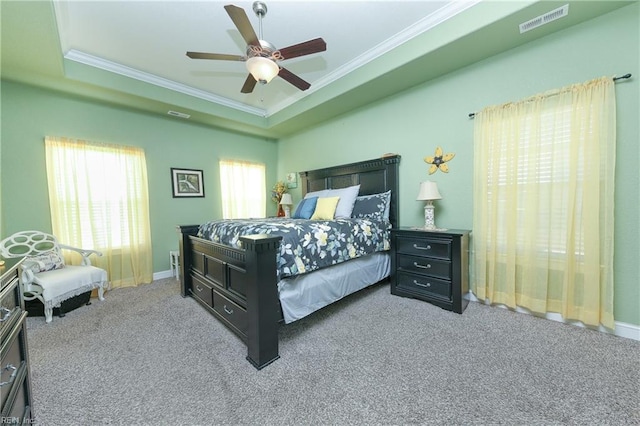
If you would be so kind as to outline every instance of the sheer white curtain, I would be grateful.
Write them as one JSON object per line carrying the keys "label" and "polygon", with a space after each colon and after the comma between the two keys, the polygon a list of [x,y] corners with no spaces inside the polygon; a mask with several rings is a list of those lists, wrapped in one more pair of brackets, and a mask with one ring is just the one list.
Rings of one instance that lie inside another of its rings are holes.
{"label": "sheer white curtain", "polygon": [[578,320],[588,325],[614,328],[613,307],[613,206],[616,141],[615,98],[614,83],[611,78],[602,78],[540,95],[518,102],[486,108],[475,115],[474,142],[474,193],[473,272],[472,289],[479,299],[512,307],[520,306],[538,313],[557,312],[565,319]]}
{"label": "sheer white curtain", "polygon": [[[102,251],[104,257],[92,258],[92,263],[107,270],[112,287],[134,286],[152,281],[152,250],[150,230],[147,173],[144,152],[141,148],[90,142],[57,137],[45,137],[46,163],[53,233],[62,243]],[[70,258],[71,263],[78,260]]]}
{"label": "sheer white curtain", "polygon": [[263,218],[266,214],[266,169],[265,164],[234,160],[219,160],[223,219],[242,218]]}

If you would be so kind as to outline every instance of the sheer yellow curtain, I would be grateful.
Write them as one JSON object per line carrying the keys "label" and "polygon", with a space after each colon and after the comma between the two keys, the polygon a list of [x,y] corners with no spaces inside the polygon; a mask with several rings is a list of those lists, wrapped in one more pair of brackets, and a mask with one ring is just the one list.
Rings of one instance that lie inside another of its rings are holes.
{"label": "sheer yellow curtain", "polygon": [[601,78],[513,103],[486,108],[475,115],[474,132],[474,197],[473,268],[472,289],[480,300],[506,305],[512,308],[519,306],[538,313],[557,312],[565,319],[581,321],[588,325],[614,328],[613,307],[613,206],[616,141],[615,99],[614,84],[612,78]]}
{"label": "sheer yellow curtain", "polygon": [[152,251],[149,220],[149,208],[147,174],[144,152],[141,148],[98,143],[55,137],[45,137],[46,162],[53,233],[62,243],[102,251],[104,256],[99,258],[92,257],[92,263],[107,270],[112,288],[132,286],[152,282]]}
{"label": "sheer yellow curtain", "polygon": [[219,160],[220,174],[223,219],[242,218],[263,218],[266,214],[266,186],[265,171],[266,169],[264,164],[235,160]]}

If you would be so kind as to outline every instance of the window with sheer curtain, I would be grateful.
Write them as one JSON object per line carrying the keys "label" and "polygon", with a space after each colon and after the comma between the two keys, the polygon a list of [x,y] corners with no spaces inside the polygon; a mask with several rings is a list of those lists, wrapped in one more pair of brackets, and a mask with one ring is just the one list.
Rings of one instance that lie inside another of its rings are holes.
{"label": "window with sheer curtain", "polygon": [[235,160],[220,160],[219,164],[220,170],[222,209],[223,219],[250,218],[263,218],[266,214],[266,168],[264,164]]}
{"label": "window with sheer curtain", "polygon": [[602,78],[543,94],[517,102],[486,108],[475,115],[474,132],[474,199],[473,268],[472,289],[480,300],[514,307],[523,307],[537,313],[559,312],[564,319],[580,321],[588,325],[614,328],[613,305],[613,205],[616,133],[614,81],[610,78]]}
{"label": "window with sheer curtain", "polygon": [[84,248],[91,248],[102,252],[104,257],[92,258],[93,263],[107,270],[112,287],[134,286],[152,281],[152,253],[149,218],[148,188],[145,156],[142,148],[99,143],[55,137],[45,137],[46,162],[53,234],[63,243]]}

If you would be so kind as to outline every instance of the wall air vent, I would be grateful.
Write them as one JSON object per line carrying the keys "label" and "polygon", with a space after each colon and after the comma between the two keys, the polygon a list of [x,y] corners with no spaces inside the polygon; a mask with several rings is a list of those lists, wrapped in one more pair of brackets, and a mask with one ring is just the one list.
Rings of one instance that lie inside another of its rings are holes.
{"label": "wall air vent", "polygon": [[188,114],[183,113],[175,111],[170,110],[169,112],[168,110],[168,115],[171,115],[177,117],[186,119],[190,118],[190,115]]}
{"label": "wall air vent", "polygon": [[535,18],[523,23],[519,25],[520,32],[521,34],[566,16],[568,15],[569,4],[560,7]]}

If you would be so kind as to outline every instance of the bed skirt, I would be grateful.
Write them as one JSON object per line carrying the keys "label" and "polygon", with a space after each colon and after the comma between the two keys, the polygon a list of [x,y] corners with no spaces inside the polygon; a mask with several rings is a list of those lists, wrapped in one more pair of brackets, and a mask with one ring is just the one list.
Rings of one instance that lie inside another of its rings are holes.
{"label": "bed skirt", "polygon": [[281,280],[278,284],[279,296],[285,323],[290,323],[306,316],[348,295],[380,281],[390,275],[390,258],[389,251],[375,253],[306,274]]}

